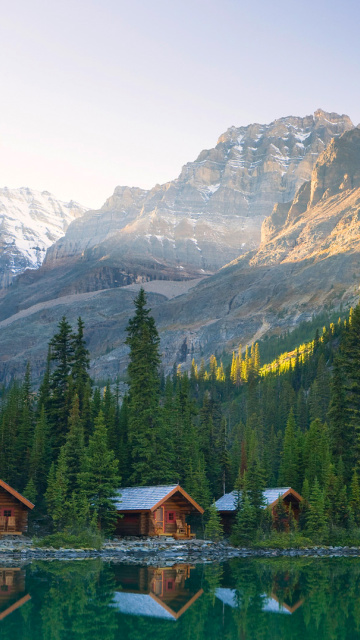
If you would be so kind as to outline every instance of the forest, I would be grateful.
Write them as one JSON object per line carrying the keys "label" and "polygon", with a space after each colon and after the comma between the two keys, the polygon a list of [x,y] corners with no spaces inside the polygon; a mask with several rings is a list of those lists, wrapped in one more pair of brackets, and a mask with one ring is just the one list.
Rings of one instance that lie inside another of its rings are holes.
{"label": "forest", "polygon": [[[221,537],[221,526],[212,502],[225,492],[238,489],[238,510],[232,538],[236,544],[272,537],[274,532],[302,536],[314,542],[341,542],[360,539],[360,492],[358,479],[360,454],[360,306],[350,310],[349,316],[315,332],[313,339],[268,363],[262,361],[261,342],[243,349],[240,345],[226,366],[213,355],[208,363],[193,361],[189,373],[177,365],[167,377],[162,370],[159,335],[146,300],[145,291],[141,289],[135,301],[134,315],[128,322],[126,343],[129,348],[126,394],[120,398],[118,385],[110,381],[103,389],[93,384],[89,374],[90,357],[84,337],[84,325],[80,317],[74,329],[63,316],[49,345],[46,370],[39,389],[33,390],[30,361],[23,380],[15,382],[2,392],[0,412],[0,477],[36,504],[32,525],[40,533],[64,531],[73,532],[99,528],[103,534],[111,535],[116,517],[111,498],[119,487],[143,485],[178,483],[206,510],[206,534]],[[300,520],[296,522],[290,513],[282,513],[280,502],[273,522],[262,502],[263,488],[291,486],[303,496]]]}

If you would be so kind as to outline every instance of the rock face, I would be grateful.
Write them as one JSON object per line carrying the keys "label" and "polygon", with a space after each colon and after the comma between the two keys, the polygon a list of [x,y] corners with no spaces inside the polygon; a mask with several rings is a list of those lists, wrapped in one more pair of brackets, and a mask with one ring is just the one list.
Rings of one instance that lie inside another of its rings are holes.
{"label": "rock face", "polygon": [[[351,129],[330,143],[313,166],[310,180],[302,184],[291,202],[277,204],[263,225],[261,245],[258,249],[241,256],[215,274],[204,278],[192,288],[176,290],[179,295],[171,296],[171,286],[192,284],[188,282],[153,281],[144,284],[146,289],[151,285],[148,301],[160,333],[164,365],[170,369],[175,361],[187,367],[194,356],[198,361],[214,352],[230,351],[237,345],[257,340],[266,333],[290,328],[300,321],[309,318],[325,307],[336,309],[342,304],[356,304],[359,295],[360,267],[360,129]],[[31,359],[35,379],[41,373],[45,365],[47,343],[63,313],[74,326],[78,315],[84,318],[89,349],[92,355],[92,374],[95,379],[113,378],[124,373],[127,363],[127,349],[124,343],[126,325],[132,313],[136,286],[100,288],[79,292],[73,289],[77,277],[78,286],[89,272],[86,260],[73,263],[72,267],[58,259],[57,268],[44,265],[37,271],[29,271],[13,281],[12,287],[0,293],[0,325],[2,340],[0,367],[0,382],[9,382],[14,374],[22,374],[27,359]],[[108,268],[113,278],[115,271]]]}
{"label": "rock face", "polygon": [[65,236],[50,249],[46,257],[46,268],[51,269],[67,261],[87,263],[88,279],[77,291],[91,289],[99,276],[91,277],[90,272],[98,274],[106,268],[115,269],[118,284],[129,284],[132,280],[157,278],[180,279],[213,272],[245,252],[259,246],[261,223],[270,213],[275,203],[290,201],[304,181],[309,180],[316,159],[332,139],[353,127],[349,117],[319,110],[306,118],[285,117],[266,125],[254,124],[241,128],[232,127],[220,137],[215,148],[202,151],[196,161],[185,164],[178,179],[147,191],[135,188],[117,187],[113,195],[99,211],[91,211],[71,224]]}
{"label": "rock face", "polygon": [[85,208],[74,202],[65,203],[58,200],[47,191],[40,192],[25,188],[16,189],[0,188],[0,287],[6,286],[12,281],[13,277],[28,268],[37,269],[42,263],[45,257],[46,250],[64,234],[69,224],[84,213]]}

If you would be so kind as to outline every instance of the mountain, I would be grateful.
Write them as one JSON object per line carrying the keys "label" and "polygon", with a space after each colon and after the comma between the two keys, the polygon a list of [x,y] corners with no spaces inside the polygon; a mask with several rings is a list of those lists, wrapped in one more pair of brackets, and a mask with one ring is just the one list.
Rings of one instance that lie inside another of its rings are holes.
{"label": "mountain", "polygon": [[10,189],[6,187],[0,189],[0,286],[7,286],[12,281],[13,277],[29,268],[36,269],[41,265],[45,257],[46,250],[64,234],[69,224],[76,218],[82,215],[86,209],[73,201],[66,203],[58,200],[47,191],[39,192],[28,188]]}
{"label": "mountain", "polygon": [[[323,309],[335,309],[358,301],[360,269],[360,129],[353,128],[332,140],[313,165],[310,179],[301,185],[290,202],[277,204],[262,225],[262,240],[259,247],[237,258],[214,274],[197,281],[179,282],[159,280],[143,283],[148,292],[148,300],[160,332],[163,359],[167,370],[177,361],[188,367],[193,356],[198,361],[214,352],[230,351],[236,346],[257,340],[262,336],[289,328]],[[88,263],[86,259],[74,261],[70,267],[65,257],[56,259],[53,265],[46,260],[40,269],[27,272],[16,278],[10,288],[0,293],[0,323],[2,349],[0,363],[0,381],[6,382],[23,372],[26,360],[31,359],[35,380],[44,369],[47,343],[63,313],[74,326],[78,315],[84,319],[88,344],[92,357],[92,375],[99,381],[124,373],[127,361],[127,349],[124,342],[126,324],[133,311],[133,300],[138,283],[121,287],[113,281],[105,288],[105,281],[88,281]],[[109,276],[114,277],[114,272],[109,269]],[[85,219],[93,215],[86,213]]]}
{"label": "mountain", "polygon": [[126,285],[138,280],[159,279],[184,279],[214,272],[230,261],[259,245],[261,224],[277,202],[285,202],[293,198],[297,189],[309,178],[316,159],[331,139],[354,127],[347,116],[324,112],[319,109],[311,116],[281,118],[267,125],[255,124],[244,127],[231,127],[219,139],[215,148],[202,151],[196,160],[185,165],[177,179],[148,191],[137,188],[117,187],[114,193],[99,211],[89,211],[70,225],[64,237],[53,245],[46,255],[46,268],[50,269],[66,266],[71,269],[72,293],[101,287]]}

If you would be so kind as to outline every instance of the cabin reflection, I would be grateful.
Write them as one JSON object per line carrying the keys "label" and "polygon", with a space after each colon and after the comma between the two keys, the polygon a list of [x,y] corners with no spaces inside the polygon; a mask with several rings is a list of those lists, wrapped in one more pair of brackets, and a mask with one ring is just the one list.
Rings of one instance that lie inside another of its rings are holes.
{"label": "cabin reflection", "polygon": [[[261,601],[261,611],[269,613],[276,613],[288,615],[293,613],[302,606],[304,600],[301,594],[300,588],[298,583],[291,580],[288,572],[280,572],[273,576],[271,593],[258,593],[253,600],[254,605],[258,606]],[[225,605],[232,608],[241,608],[241,593],[231,586],[225,585],[215,589],[215,596]]]}
{"label": "cabin reflection", "polygon": [[123,614],[159,618],[176,621],[203,593],[203,589],[198,589],[191,581],[191,570],[195,568],[188,564],[177,564],[170,567],[156,567],[122,566],[117,577],[115,568],[116,581],[118,590],[114,593],[113,606]]}
{"label": "cabin reflection", "polygon": [[31,599],[30,595],[26,594],[25,583],[25,572],[22,568],[4,567],[0,567],[0,621],[2,620],[14,611],[22,606]]}

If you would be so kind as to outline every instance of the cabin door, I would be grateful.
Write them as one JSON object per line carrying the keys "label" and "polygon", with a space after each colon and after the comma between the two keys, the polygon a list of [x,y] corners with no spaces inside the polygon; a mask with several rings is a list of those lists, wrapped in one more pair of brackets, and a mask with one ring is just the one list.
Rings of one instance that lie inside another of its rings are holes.
{"label": "cabin door", "polygon": [[160,533],[164,532],[164,523],[165,525],[164,518],[164,507],[159,507],[155,512],[155,525],[156,533]]}

